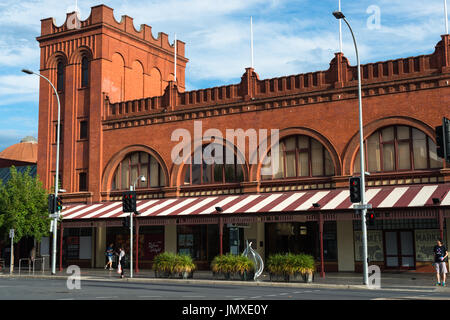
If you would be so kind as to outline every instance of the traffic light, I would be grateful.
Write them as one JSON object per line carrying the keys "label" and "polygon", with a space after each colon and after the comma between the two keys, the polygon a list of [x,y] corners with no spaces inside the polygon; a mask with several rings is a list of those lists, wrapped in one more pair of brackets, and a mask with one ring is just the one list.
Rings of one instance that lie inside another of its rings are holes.
{"label": "traffic light", "polygon": [[63,207],[63,205],[62,200],[60,196],[57,196],[56,199],[56,210],[54,211],[58,212],[62,211]]}
{"label": "traffic light", "polygon": [[48,197],[48,208],[49,214],[54,214],[55,212],[55,195],[53,194],[49,194]]}
{"label": "traffic light", "polygon": [[450,161],[450,120],[444,117],[443,120],[443,125],[441,126],[435,127],[436,145],[437,155],[447,161]]}
{"label": "traffic light", "polygon": [[122,222],[122,226],[128,228],[130,227],[130,218],[131,217],[128,216],[124,217]]}
{"label": "traffic light", "polygon": [[366,219],[369,225],[373,226],[375,223],[375,213],[373,212],[368,212],[366,216]]}
{"label": "traffic light", "polygon": [[350,199],[352,203],[360,203],[361,201],[361,178],[359,177],[354,177],[350,178]]}
{"label": "traffic light", "polygon": [[122,204],[123,202],[123,212],[136,212],[136,192],[134,191],[128,191],[123,193]]}

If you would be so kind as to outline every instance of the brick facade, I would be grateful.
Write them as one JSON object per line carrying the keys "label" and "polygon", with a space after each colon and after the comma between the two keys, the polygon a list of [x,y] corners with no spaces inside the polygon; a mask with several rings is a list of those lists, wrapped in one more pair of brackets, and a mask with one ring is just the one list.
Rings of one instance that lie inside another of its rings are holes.
{"label": "brick facade", "polygon": [[[185,92],[185,74],[186,63],[184,43],[178,40],[177,83],[173,81],[174,47],[169,44],[167,34],[159,33],[157,40],[152,36],[151,27],[144,25],[137,32],[130,17],[124,16],[119,24],[114,18],[112,9],[103,5],[93,7],[90,17],[81,23],[81,29],[70,29],[67,22],[60,27],[54,26],[52,19],[42,19],[42,32],[38,39],[41,49],[41,73],[56,82],[56,64],[59,58],[66,62],[65,86],[61,98],[61,114],[64,131],[61,158],[62,188],[66,189],[65,201],[87,203],[120,199],[120,193],[110,191],[114,172],[121,160],[131,151],[144,151],[153,155],[161,164],[166,175],[166,187],[139,191],[139,198],[196,195],[222,191],[245,192],[258,192],[345,187],[353,171],[353,165],[359,146],[357,83],[357,71],[340,52],[332,59],[328,70],[269,79],[260,79],[254,69],[246,68],[240,83]],[[227,185],[183,186],[183,167],[172,163],[171,154],[173,147],[179,143],[170,139],[172,132],[179,128],[187,129],[193,138],[194,121],[202,121],[203,132],[214,127],[225,134],[226,129],[280,129],[280,138],[295,134],[308,135],[322,143],[331,155],[336,173],[334,177],[294,179],[275,181],[260,181],[260,164],[249,164],[250,156],[246,150],[245,182]],[[362,65],[364,137],[387,125],[401,124],[414,127],[424,132],[434,140],[434,127],[440,124],[443,116],[450,117],[450,35],[444,35],[431,54]],[[46,82],[40,82],[38,173],[47,189],[52,189],[55,164],[55,127],[57,116],[57,104],[53,93]],[[424,182],[437,182],[450,181],[449,169],[443,164],[444,169],[372,175],[368,181],[396,181],[393,183]],[[80,87],[82,54],[90,58],[89,88]],[[88,191],[80,192],[77,177],[80,172],[86,172],[88,177]],[[79,127],[82,120],[88,121],[88,139],[79,139]]]}

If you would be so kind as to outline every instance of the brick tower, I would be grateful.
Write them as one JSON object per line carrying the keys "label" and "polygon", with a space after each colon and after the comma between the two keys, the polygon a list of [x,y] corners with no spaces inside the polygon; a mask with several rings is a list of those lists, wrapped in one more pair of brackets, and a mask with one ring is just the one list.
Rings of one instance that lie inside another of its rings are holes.
{"label": "brick tower", "polygon": [[[164,91],[169,84],[180,92],[185,91],[185,69],[188,61],[185,57],[185,44],[177,39],[177,80],[174,84],[174,45],[169,44],[168,35],[161,32],[154,39],[150,25],[141,25],[139,32],[135,29],[132,18],[123,15],[120,22],[115,21],[112,9],[104,5],[91,7],[91,14],[85,21],[79,21],[75,13],[68,13],[65,22],[62,26],[55,26],[53,17],[41,20],[41,34],[37,39],[40,45],[40,72],[52,82],[58,90],[61,104],[60,186],[74,197],[79,197],[89,201],[99,201],[101,175],[104,166],[103,151],[109,147],[103,144],[102,131],[102,123],[105,113],[105,101],[113,103],[163,95]],[[46,189],[51,190],[54,184],[56,151],[57,101],[52,89],[44,79],[40,79],[39,114],[38,173]]]}

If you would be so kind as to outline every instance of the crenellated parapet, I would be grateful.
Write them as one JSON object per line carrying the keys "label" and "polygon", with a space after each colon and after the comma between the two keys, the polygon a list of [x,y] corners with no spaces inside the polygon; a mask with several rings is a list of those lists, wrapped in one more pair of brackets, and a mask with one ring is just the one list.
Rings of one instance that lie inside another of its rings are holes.
{"label": "crenellated parapet", "polygon": [[[180,92],[174,84],[168,86],[162,96],[122,102],[112,104],[108,103],[104,120],[109,121],[118,121],[124,118],[162,114],[156,122],[166,119],[173,121],[199,117],[220,115],[253,110],[254,111],[286,106],[311,104],[336,100],[356,98],[357,78],[357,66],[351,66],[347,58],[341,53],[336,53],[331,62],[328,70],[260,80],[258,74],[251,68],[247,68],[241,79],[241,83],[184,92]],[[419,90],[448,84],[447,75],[450,71],[450,58],[448,54],[450,47],[449,35],[445,35],[437,45],[435,52],[431,54],[372,63],[361,65],[361,74],[363,86],[363,96],[383,95],[397,92]],[[167,112],[173,112],[169,118]]]}
{"label": "crenellated parapet", "polygon": [[[41,20],[41,35],[37,39],[41,42],[56,35],[64,35],[81,30],[85,30],[92,29],[103,26],[110,27],[117,31],[120,31],[154,46],[164,50],[174,52],[174,44],[170,44],[168,35],[160,31],[156,39],[152,33],[152,27],[142,23],[139,30],[136,30],[132,18],[126,15],[122,16],[120,21],[117,21],[114,16],[114,10],[106,5],[99,5],[91,8],[91,12],[88,18],[82,21],[78,19],[77,12],[67,13],[65,22],[60,26],[56,26],[54,18],[48,18]],[[177,39],[177,54],[181,57],[185,57],[185,43]]]}

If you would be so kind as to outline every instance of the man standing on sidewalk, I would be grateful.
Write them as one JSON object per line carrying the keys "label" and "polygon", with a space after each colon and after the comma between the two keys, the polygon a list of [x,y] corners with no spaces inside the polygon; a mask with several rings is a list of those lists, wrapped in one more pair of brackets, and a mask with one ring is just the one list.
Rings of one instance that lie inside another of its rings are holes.
{"label": "man standing on sidewalk", "polygon": [[[435,261],[434,265],[436,269],[437,275],[436,273],[437,279],[437,285],[440,285],[445,286],[446,276],[447,270],[445,261],[448,255],[448,253],[447,249],[443,244],[442,239],[438,239],[440,240],[437,240],[437,245],[434,247]],[[441,284],[440,278],[440,274],[442,274],[442,282]]]}

